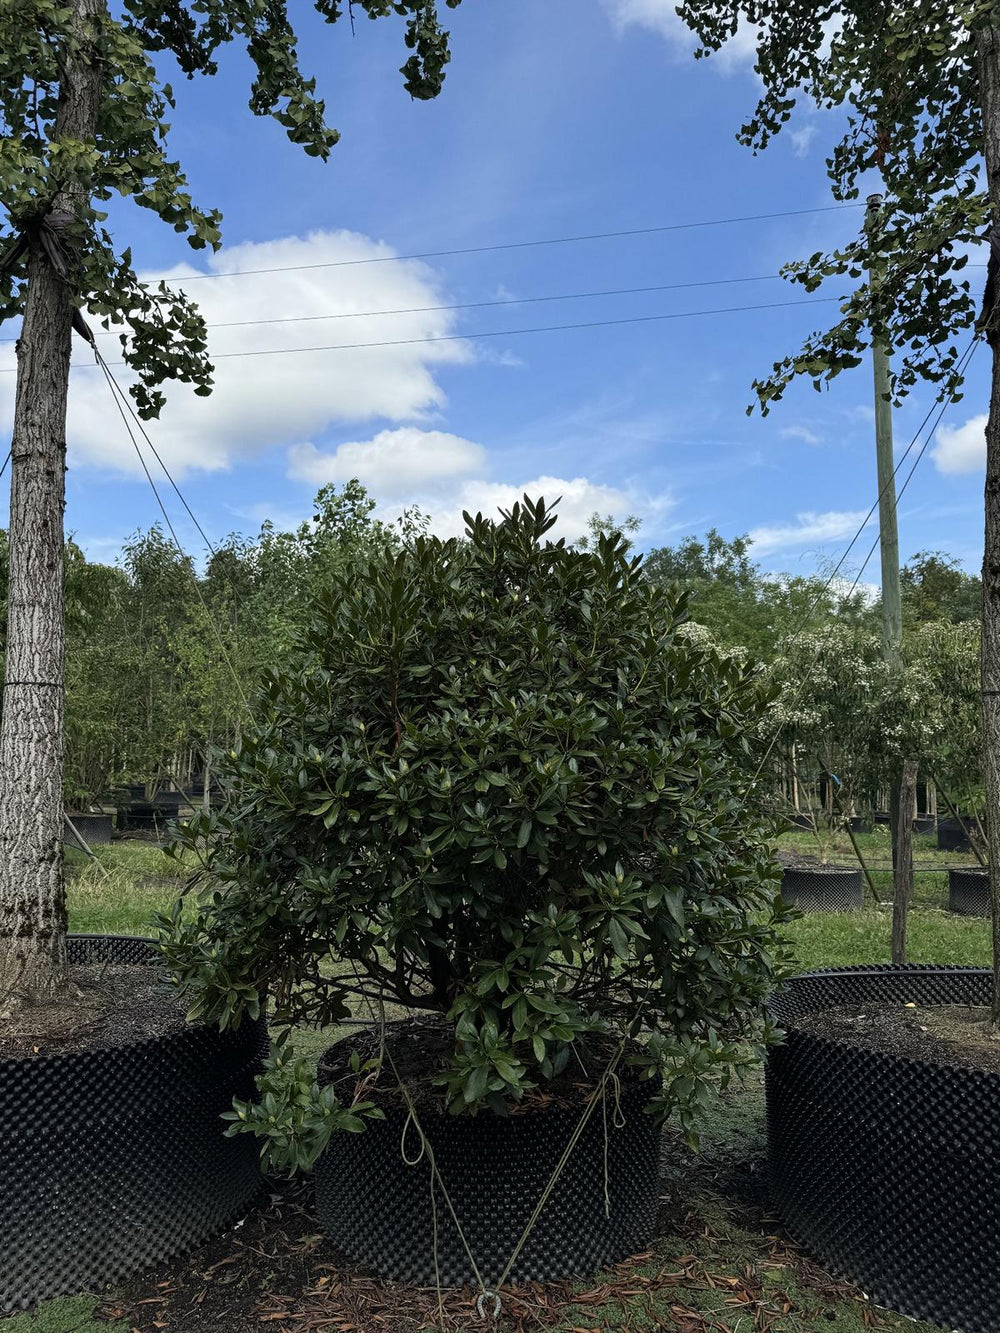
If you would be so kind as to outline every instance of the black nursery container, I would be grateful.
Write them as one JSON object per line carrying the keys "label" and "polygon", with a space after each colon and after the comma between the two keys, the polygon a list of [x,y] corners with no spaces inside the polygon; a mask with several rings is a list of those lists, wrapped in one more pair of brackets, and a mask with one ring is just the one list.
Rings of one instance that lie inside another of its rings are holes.
{"label": "black nursery container", "polygon": [[973,868],[954,868],[949,870],[949,910],[955,913],[983,917],[990,915],[989,883],[987,869],[979,867]]}
{"label": "black nursery container", "polygon": [[785,1043],[772,1049],[767,1064],[767,1116],[772,1202],[790,1233],[829,1270],[858,1284],[880,1305],[966,1333],[995,1333],[1000,1326],[1000,1176],[994,1168],[1000,1151],[1000,1074],[870,1050],[797,1029],[798,1015],[833,1006],[876,1003],[988,1005],[992,979],[985,969],[914,966],[873,966],[807,974],[789,983],[772,1004],[775,1015],[787,1035]]}
{"label": "black nursery container", "polygon": [[939,820],[937,826],[937,843],[938,849],[944,851],[967,852],[971,851],[970,834],[976,829],[975,820],[970,816],[962,816],[961,821],[951,817]]}
{"label": "black nursery container", "polygon": [[[235,1096],[250,1098],[267,1049],[266,1028],[261,1020],[224,1033],[201,1024],[123,1046],[26,1059],[0,1058],[0,1311],[23,1308],[45,1298],[87,1290],[96,1291],[206,1240],[240,1215],[260,1190],[257,1147],[247,1136],[225,1139],[222,1117]],[[157,960],[152,942],[124,937],[70,936],[70,962],[99,961],[138,964]]]}
{"label": "black nursery container", "polygon": [[862,871],[841,867],[825,867],[818,865],[809,868],[787,867],[783,870],[781,893],[784,901],[802,911],[827,912],[859,911],[864,906],[864,884]]}
{"label": "black nursery container", "polygon": [[[436,1276],[430,1164],[405,1110],[387,1107],[385,1121],[369,1121],[363,1133],[334,1135],[314,1171],[316,1202],[321,1227],[346,1257],[383,1276],[421,1284],[465,1284],[476,1278],[440,1188],[436,1190],[438,1272]],[[622,1070],[620,1099],[608,1087],[605,1116],[598,1103],[509,1277],[515,1282],[585,1275],[644,1249],[654,1234],[658,1207],[660,1133],[643,1109],[655,1091],[653,1083],[630,1080]],[[437,1167],[484,1281],[498,1281],[580,1119],[583,1106],[518,1113],[504,1118],[485,1112],[472,1117],[421,1109],[420,1120],[433,1149]],[[605,1216],[605,1179],[610,1207]]]}
{"label": "black nursery container", "polygon": [[[83,812],[68,812],[68,818],[89,847],[111,844],[114,831],[113,820],[111,814]],[[71,847],[79,847],[79,842],[68,823],[64,830],[64,842]]]}

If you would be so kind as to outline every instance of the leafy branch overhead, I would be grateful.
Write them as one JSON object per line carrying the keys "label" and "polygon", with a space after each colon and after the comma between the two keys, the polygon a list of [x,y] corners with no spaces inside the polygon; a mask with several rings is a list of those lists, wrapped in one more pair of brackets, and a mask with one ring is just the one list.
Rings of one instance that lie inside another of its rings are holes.
{"label": "leafy branch overhead", "polygon": [[[182,169],[169,155],[169,118],[175,105],[174,90],[158,76],[154,56],[169,52],[187,77],[215,74],[220,49],[239,41],[255,68],[248,102],[253,115],[273,117],[308,155],[326,160],[340,135],[327,123],[325,101],[316,95],[316,80],[303,72],[285,4],[247,0],[126,0],[116,17],[96,2],[89,35],[104,74],[97,139],[83,142],[54,134],[67,56],[74,43],[72,10],[59,0],[0,0],[0,199],[12,232],[0,246],[0,321],[22,313],[31,245],[43,228],[72,262],[65,265],[76,303],[111,327],[120,328],[123,354],[139,379],[132,389],[143,416],[156,416],[165,401],[159,386],[173,378],[193,385],[196,393],[210,394],[212,379],[205,324],[196,307],[183,292],[138,278],[130,249],[117,249],[101,205],[118,196],[151,210],[196,249],[220,247],[221,213],[195,204]],[[352,9],[374,19],[396,15],[405,20],[404,87],[414,98],[430,99],[440,91],[449,57],[448,34],[441,26],[435,0],[353,0]],[[75,184],[89,202],[76,216],[57,212],[58,199]],[[314,8],[329,25],[344,16],[338,0],[314,0]],[[445,0],[454,9],[461,0]]]}
{"label": "leafy branch overhead", "polygon": [[[894,353],[892,387],[897,402],[920,378],[936,383],[942,396],[956,392],[962,383],[957,335],[976,324],[978,286],[967,272],[969,246],[980,241],[990,212],[982,178],[982,122],[974,35],[977,29],[1000,20],[997,0],[732,0],[683,0],[677,11],[701,41],[701,57],[718,50],[741,28],[758,31],[756,68],[765,89],[738,139],[756,153],[766,148],[804,100],[825,111],[837,109],[846,113],[846,129],[826,164],[835,199],[849,201],[874,188],[886,194],[879,236],[864,232],[837,249],[785,265],[782,275],[812,291],[831,278],[857,283],[841,305],[840,318],[831,328],[811,334],[799,351],[774,364],[771,375],[753,384],[764,414],[797,376],[806,375],[817,388],[860,361],[874,330]],[[872,266],[883,271],[876,288],[863,277]]]}

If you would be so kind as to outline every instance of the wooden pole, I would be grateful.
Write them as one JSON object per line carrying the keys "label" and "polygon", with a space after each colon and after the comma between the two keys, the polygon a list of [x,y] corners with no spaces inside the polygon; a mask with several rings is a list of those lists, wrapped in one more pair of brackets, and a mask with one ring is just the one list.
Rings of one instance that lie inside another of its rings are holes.
{"label": "wooden pole", "polygon": [[912,808],[916,785],[917,767],[915,761],[905,760],[899,786],[899,797],[895,815],[898,843],[898,855],[894,869],[894,889],[891,958],[893,964],[905,964],[907,960],[907,924],[912,878]]}
{"label": "wooden pole", "polygon": [[[894,465],[891,390],[888,354],[884,340],[877,330],[873,330],[872,349],[877,472],[879,503],[883,639],[888,660],[899,662],[902,639],[902,622],[896,487]],[[877,239],[881,226],[883,200],[881,194],[872,194],[867,201],[866,227],[873,241]],[[884,270],[884,262],[874,256],[870,262],[869,279],[872,290],[876,292]]]}

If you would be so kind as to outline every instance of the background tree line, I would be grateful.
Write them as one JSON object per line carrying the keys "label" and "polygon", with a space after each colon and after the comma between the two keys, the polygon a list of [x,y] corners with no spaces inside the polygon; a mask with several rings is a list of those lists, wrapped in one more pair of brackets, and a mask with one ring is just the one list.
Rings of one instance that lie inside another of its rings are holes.
{"label": "background tree line", "polygon": [[[265,522],[255,539],[232,533],[200,563],[182,553],[157,525],[130,538],[114,566],[90,561],[73,540],[66,546],[67,708],[66,803],[79,808],[126,782],[188,787],[203,774],[215,747],[228,747],[238,730],[261,669],[279,659],[340,563],[361,543],[397,547],[427,524],[416,509],[392,525],[375,518],[375,502],[357,481],[319,490],[311,520],[288,532]],[[754,558],[749,536],[726,539],[715,530],[646,551],[646,577],[687,589],[691,620],[722,649],[759,661],[777,697],[770,713],[775,766],[784,799],[793,794],[786,777],[791,763],[804,781],[822,771],[837,771],[852,803],[874,805],[883,770],[902,749],[913,748],[964,803],[974,802],[978,783],[978,580],[941,552],[920,552],[902,571],[907,663],[902,673],[887,672],[881,659],[878,601],[836,579],[768,574]],[[6,534],[0,529],[0,636],[6,621]],[[583,545],[614,524],[595,514]],[[623,527],[634,536],[639,524],[631,519]]]}

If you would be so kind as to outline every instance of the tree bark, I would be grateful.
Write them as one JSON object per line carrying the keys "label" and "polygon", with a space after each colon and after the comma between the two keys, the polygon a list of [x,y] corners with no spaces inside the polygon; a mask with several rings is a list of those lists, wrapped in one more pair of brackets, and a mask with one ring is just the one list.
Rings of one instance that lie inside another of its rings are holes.
{"label": "tree bark", "polygon": [[896,829],[896,859],[894,865],[894,893],[891,956],[893,964],[905,964],[907,960],[907,938],[908,912],[912,889],[912,815],[917,773],[916,761],[906,760],[903,765],[896,808],[892,811]]}
{"label": "tree bark", "polygon": [[[994,1027],[1000,1026],[1000,824],[1000,339],[993,329],[988,333],[993,355],[990,405],[986,431],[985,532],[982,578],[982,683],[983,765],[994,966],[992,1013]],[[978,71],[984,126],[984,153],[994,226],[1000,223],[1000,29],[989,25],[976,33]]]}
{"label": "tree bark", "polygon": [[[62,789],[64,678],[63,582],[65,437],[74,298],[72,288],[35,241],[29,259],[27,296],[17,352],[18,369],[11,457],[8,627],[0,742],[0,1007],[50,993],[65,976],[66,909],[62,859],[63,797]],[[105,0],[71,0],[76,41],[66,51],[52,139],[94,140],[103,82],[96,46],[97,19],[105,12]],[[56,196],[48,211],[55,227],[63,216],[79,216],[87,190],[77,183]]]}

